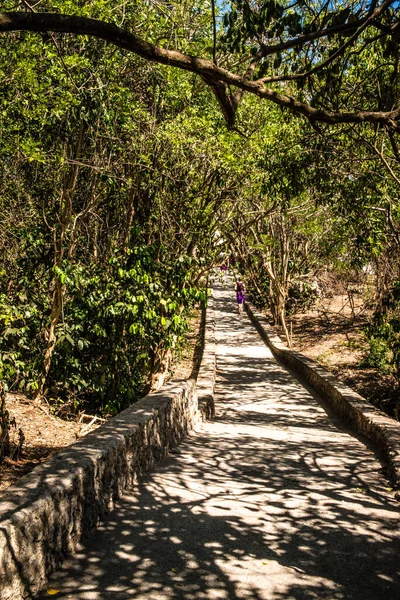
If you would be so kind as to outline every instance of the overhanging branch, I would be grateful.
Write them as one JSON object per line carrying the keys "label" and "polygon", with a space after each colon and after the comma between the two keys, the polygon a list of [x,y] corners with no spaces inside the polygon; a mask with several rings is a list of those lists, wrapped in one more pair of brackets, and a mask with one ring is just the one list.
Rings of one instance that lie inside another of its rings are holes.
{"label": "overhanging branch", "polygon": [[197,74],[203,78],[214,90],[224,84],[231,85],[241,90],[246,91],[304,116],[312,122],[321,122],[329,124],[342,123],[361,123],[366,122],[381,123],[394,130],[399,131],[400,107],[395,110],[387,112],[378,111],[334,112],[319,110],[307,104],[269,88],[261,81],[253,81],[215,65],[213,61],[185,54],[178,51],[162,48],[148,42],[112,24],[94,19],[53,13],[35,13],[14,12],[10,13],[0,13],[0,32],[22,31],[43,32],[57,32],[96,37],[150,61],[171,66]]}

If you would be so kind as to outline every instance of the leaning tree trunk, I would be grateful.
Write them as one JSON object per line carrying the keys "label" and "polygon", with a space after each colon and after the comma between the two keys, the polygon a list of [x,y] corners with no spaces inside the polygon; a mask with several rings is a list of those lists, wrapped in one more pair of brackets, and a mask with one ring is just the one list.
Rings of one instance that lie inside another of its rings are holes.
{"label": "leaning tree trunk", "polygon": [[289,332],[287,327],[286,320],[286,308],[285,310],[286,296],[287,295],[276,280],[272,282],[271,291],[271,310],[273,318],[274,324],[281,326],[283,330],[287,344],[290,349],[291,346],[291,340]]}
{"label": "leaning tree trunk", "polygon": [[289,332],[287,328],[286,319],[286,312],[284,307],[283,307],[280,312],[280,323],[283,329],[288,347],[291,348],[292,344],[291,338]]}
{"label": "leaning tree trunk", "polygon": [[48,332],[47,345],[44,357],[42,376],[38,387],[37,398],[41,398],[44,394],[44,390],[51,364],[52,357],[55,349],[56,341],[56,328],[59,321],[62,310],[63,300],[63,286],[59,280],[55,277],[54,282],[54,289],[50,319],[50,326]]}
{"label": "leaning tree trunk", "polygon": [[0,464],[2,460],[7,453],[9,448],[9,419],[8,412],[6,409],[6,396],[4,384],[0,381]]}
{"label": "leaning tree trunk", "polygon": [[[84,137],[85,127],[82,121],[80,129],[75,156],[75,160],[69,166],[64,185],[60,195],[60,206],[59,229],[54,228],[53,232],[54,238],[54,268],[60,268],[65,254],[71,259],[76,245],[76,232],[75,230],[77,218],[73,219],[73,202],[77,186],[79,171],[79,160],[81,155]],[[50,285],[53,289],[53,293],[51,302],[50,321],[49,329],[47,333],[47,344],[44,356],[42,373],[35,399],[39,404],[44,393],[47,379],[56,345],[56,328],[59,322],[63,307],[63,303],[65,292],[65,287],[60,280],[56,272]],[[70,247],[66,249],[66,242],[69,238]],[[83,210],[80,216],[86,212]]]}

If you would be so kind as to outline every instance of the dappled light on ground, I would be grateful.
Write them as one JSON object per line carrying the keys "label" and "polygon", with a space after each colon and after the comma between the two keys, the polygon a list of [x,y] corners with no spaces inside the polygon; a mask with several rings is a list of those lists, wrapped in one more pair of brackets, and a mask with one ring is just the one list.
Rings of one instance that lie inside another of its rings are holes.
{"label": "dappled light on ground", "polygon": [[388,483],[381,474],[382,467],[369,448],[332,422],[316,399],[285,370],[276,363],[244,315],[235,316],[232,292],[220,288],[216,290],[218,350],[217,418],[203,425],[127,495],[101,528],[51,581],[51,586],[60,590],[58,598],[101,599],[271,600],[304,599],[367,600],[398,600],[400,585],[399,569],[398,506],[388,491]]}

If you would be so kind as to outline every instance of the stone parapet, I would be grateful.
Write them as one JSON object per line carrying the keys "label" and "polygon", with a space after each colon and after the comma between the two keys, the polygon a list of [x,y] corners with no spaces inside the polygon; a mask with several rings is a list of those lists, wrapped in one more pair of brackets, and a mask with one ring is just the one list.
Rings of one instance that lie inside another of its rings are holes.
{"label": "stone parapet", "polygon": [[285,364],[294,372],[300,375],[306,383],[325,399],[326,399],[333,410],[358,433],[370,440],[384,458],[387,465],[388,475],[397,492],[396,496],[400,498],[400,423],[387,415],[369,403],[359,394],[339,381],[336,377],[316,362],[298,352],[288,349],[269,324],[265,316],[258,311],[251,303],[247,303],[246,308],[251,319],[262,337],[278,360]]}

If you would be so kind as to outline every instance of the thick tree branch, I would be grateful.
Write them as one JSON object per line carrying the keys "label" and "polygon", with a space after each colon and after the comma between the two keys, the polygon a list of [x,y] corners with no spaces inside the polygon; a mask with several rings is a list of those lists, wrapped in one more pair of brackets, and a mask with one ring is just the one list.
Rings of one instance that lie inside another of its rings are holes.
{"label": "thick tree branch", "polygon": [[344,53],[347,48],[353,44],[367,27],[373,24],[376,19],[387,9],[393,4],[393,0],[385,0],[379,7],[372,11],[372,7],[377,3],[372,3],[371,9],[367,18],[359,21],[355,31],[350,35],[349,39],[326,60],[308,71],[300,74],[290,75],[279,78],[279,76],[264,78],[259,81],[265,83],[282,80],[294,80],[308,77],[324,68],[333,62]]}
{"label": "thick tree branch", "polygon": [[335,112],[319,110],[307,104],[285,95],[279,93],[267,87],[261,81],[253,81],[230,72],[216,65],[212,61],[159,47],[121,29],[115,25],[94,19],[51,13],[15,13],[0,13],[0,32],[20,31],[47,32],[58,32],[92,36],[106,41],[142,57],[147,60],[175,67],[198,74],[211,86],[215,89],[222,90],[220,84],[228,84],[267,100],[304,116],[313,123],[322,122],[330,124],[339,123],[360,123],[364,122],[381,123],[399,132],[400,107],[388,112],[377,111]]}

